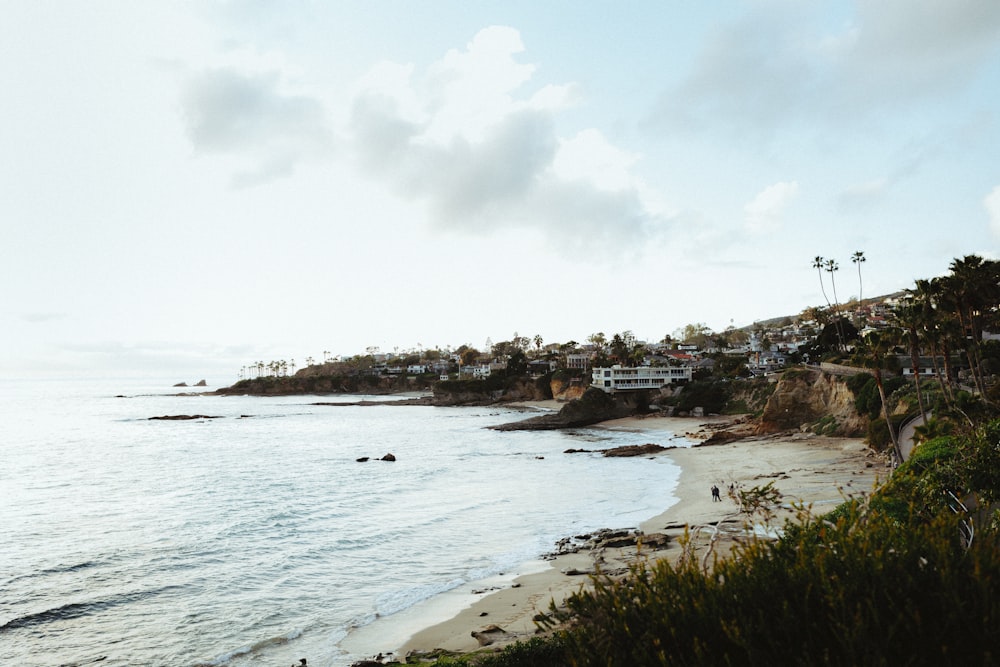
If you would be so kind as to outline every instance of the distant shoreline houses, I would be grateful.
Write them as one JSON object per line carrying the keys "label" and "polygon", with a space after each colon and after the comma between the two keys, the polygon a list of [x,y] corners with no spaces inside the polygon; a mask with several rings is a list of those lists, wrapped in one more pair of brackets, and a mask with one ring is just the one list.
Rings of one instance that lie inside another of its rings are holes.
{"label": "distant shoreline houses", "polygon": [[[811,347],[823,331],[830,328],[829,322],[805,317],[788,317],[758,322],[741,329],[730,327],[720,334],[691,324],[682,341],[667,336],[660,342],[639,341],[628,331],[607,340],[603,333],[593,334],[585,345],[576,342],[543,344],[541,338],[520,337],[495,345],[487,339],[487,351],[480,352],[464,345],[457,349],[412,350],[402,353],[381,353],[377,347],[368,348],[367,355],[354,358],[332,358],[324,351],[323,369],[364,376],[453,380],[480,380],[509,373],[511,363],[516,373],[538,378],[554,372],[568,372],[576,383],[587,383],[606,392],[660,389],[711,376],[717,370],[725,377],[769,376],[780,373],[789,364],[801,360],[812,365],[821,361]],[[898,325],[897,312],[905,303],[898,294],[843,307],[842,316],[862,339],[877,330]],[[284,362],[258,363],[240,370],[240,378],[271,375],[284,376],[287,372]],[[923,377],[932,377],[944,359],[927,356],[927,350],[922,350],[916,373]],[[904,376],[913,376],[913,364],[908,355],[898,354],[897,372]],[[957,373],[966,365],[960,356],[952,355],[947,366]],[[984,331],[982,340],[999,340],[1000,335]],[[288,367],[295,373],[294,359]],[[307,358],[308,367],[314,366],[311,358]],[[843,346],[850,352],[853,344]]]}

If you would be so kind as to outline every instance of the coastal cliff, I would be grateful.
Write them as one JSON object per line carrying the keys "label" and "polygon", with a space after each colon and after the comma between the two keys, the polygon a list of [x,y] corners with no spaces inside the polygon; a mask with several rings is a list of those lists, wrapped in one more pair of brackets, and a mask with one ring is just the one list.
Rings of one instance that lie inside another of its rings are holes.
{"label": "coastal cliff", "polygon": [[765,405],[757,426],[758,434],[766,434],[789,430],[811,431],[833,436],[854,437],[865,435],[869,419],[856,411],[854,394],[840,378],[819,371],[794,369],[785,372],[780,378],[775,389]]}
{"label": "coastal cliff", "polygon": [[597,388],[591,387],[579,398],[566,403],[558,413],[541,415],[517,422],[502,424],[491,428],[502,431],[525,430],[552,430],[587,426],[611,419],[634,415],[636,410],[634,400],[624,396],[614,397]]}

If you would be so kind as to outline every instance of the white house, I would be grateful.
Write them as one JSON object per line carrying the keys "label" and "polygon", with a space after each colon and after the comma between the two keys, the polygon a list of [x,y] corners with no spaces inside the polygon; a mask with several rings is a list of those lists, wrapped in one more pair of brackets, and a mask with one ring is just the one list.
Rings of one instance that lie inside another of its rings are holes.
{"label": "white house", "polygon": [[624,391],[646,389],[657,389],[670,384],[690,381],[692,377],[692,368],[687,366],[679,367],[672,366],[660,367],[623,367],[616,365],[610,368],[595,368],[592,372],[592,385],[599,388],[608,393],[619,391]]}
{"label": "white house", "polygon": [[[471,372],[474,377],[479,378],[485,378],[490,376],[492,372],[491,366],[488,364],[483,364],[471,367]],[[470,372],[468,369],[466,372]]]}

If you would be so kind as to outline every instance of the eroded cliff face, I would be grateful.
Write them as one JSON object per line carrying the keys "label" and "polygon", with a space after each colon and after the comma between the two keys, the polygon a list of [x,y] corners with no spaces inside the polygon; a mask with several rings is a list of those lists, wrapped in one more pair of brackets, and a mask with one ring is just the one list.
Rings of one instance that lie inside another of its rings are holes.
{"label": "eroded cliff face", "polygon": [[553,398],[560,401],[569,401],[581,398],[589,386],[584,379],[576,379],[554,375],[550,381],[551,393]]}
{"label": "eroded cliff face", "polygon": [[491,388],[487,383],[476,381],[442,382],[436,383],[433,388],[433,402],[437,405],[489,405],[497,403],[540,401],[550,399],[551,395],[535,381],[527,378],[523,378],[508,382],[501,388]]}
{"label": "eroded cliff face", "polygon": [[774,392],[768,400],[759,421],[758,433],[772,433],[791,429],[816,432],[826,435],[858,437],[864,435],[867,427],[867,418],[857,414],[854,395],[843,381],[834,376],[811,370],[795,370],[784,373],[779,380]]}

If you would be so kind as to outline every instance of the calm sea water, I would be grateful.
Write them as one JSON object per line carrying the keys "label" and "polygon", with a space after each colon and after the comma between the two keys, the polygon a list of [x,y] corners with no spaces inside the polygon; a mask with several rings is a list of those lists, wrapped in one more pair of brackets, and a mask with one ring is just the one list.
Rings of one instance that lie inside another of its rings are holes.
{"label": "calm sea water", "polygon": [[[608,459],[589,454],[563,455],[565,448],[595,448],[649,442],[682,444],[671,432],[635,433],[586,428],[570,432],[496,432],[485,427],[526,417],[525,413],[500,408],[335,407],[310,405],[330,397],[242,397],[180,396],[164,382],[0,381],[0,665],[289,665],[304,656],[317,667],[339,667],[366,656],[349,654],[340,644],[357,628],[389,630],[397,613],[467,583],[506,573],[552,549],[558,538],[599,528],[631,527],[672,505],[679,470],[668,458]],[[210,414],[219,420],[149,421],[153,415]],[[355,461],[394,453],[397,462]]]}

